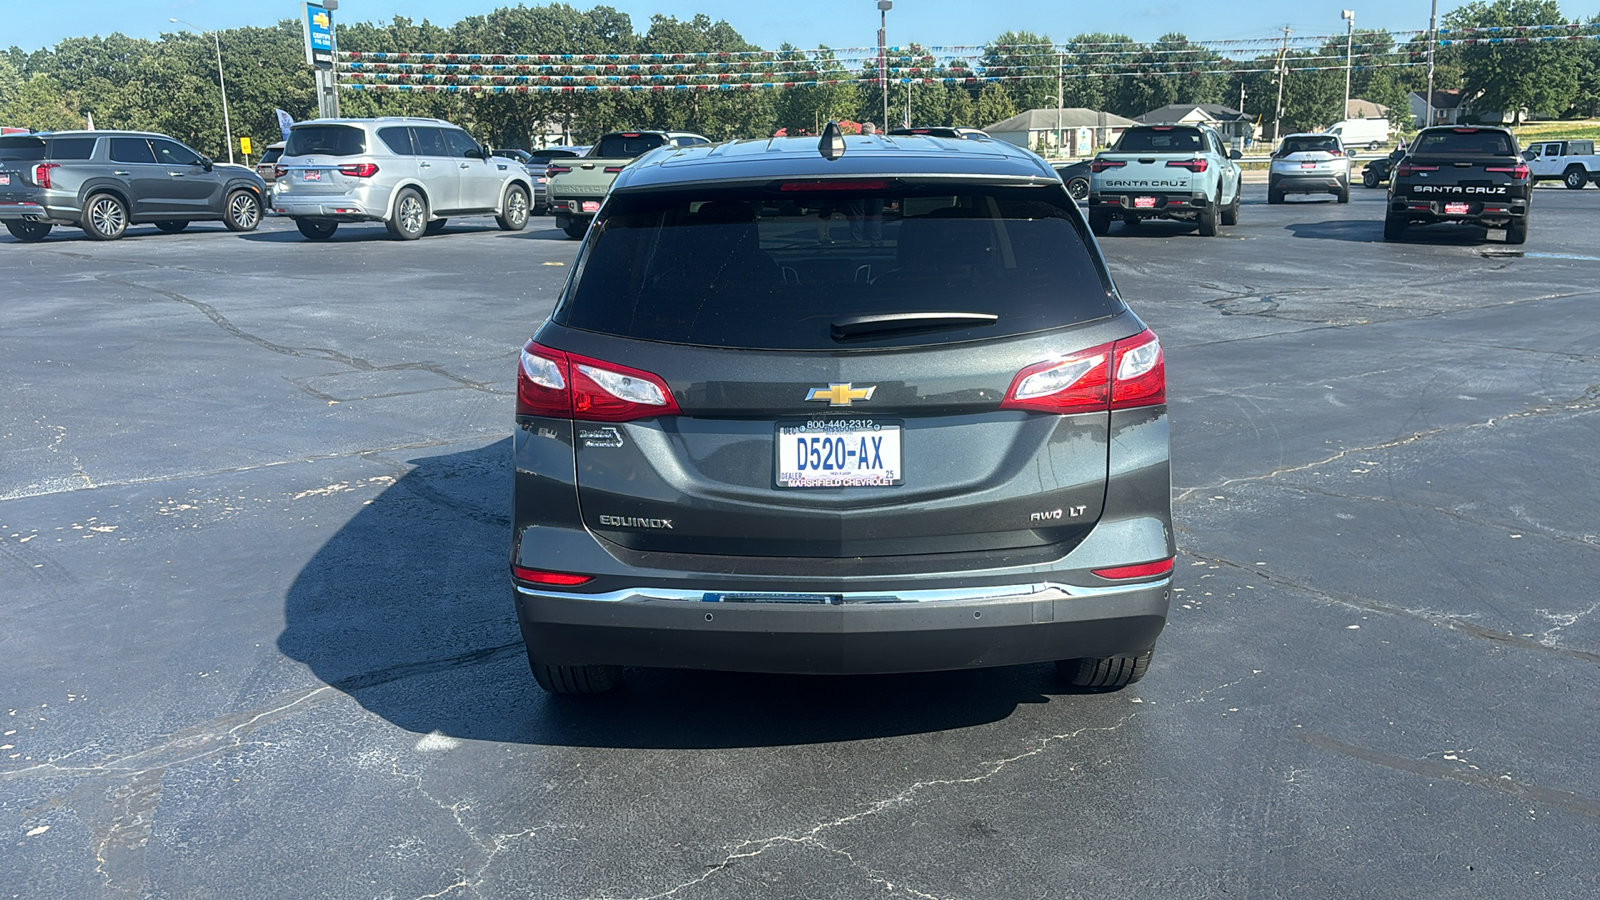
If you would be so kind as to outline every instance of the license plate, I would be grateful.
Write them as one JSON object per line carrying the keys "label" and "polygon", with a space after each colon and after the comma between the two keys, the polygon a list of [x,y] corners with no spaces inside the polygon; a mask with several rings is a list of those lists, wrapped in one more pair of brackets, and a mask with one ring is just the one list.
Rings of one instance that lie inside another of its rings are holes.
{"label": "license plate", "polygon": [[1156,197],[1136,197],[1134,200],[1134,208],[1154,208],[1156,205]]}
{"label": "license plate", "polygon": [[1469,204],[1464,202],[1447,202],[1444,208],[1445,213],[1449,215],[1463,215],[1469,213]]}
{"label": "license plate", "polygon": [[819,420],[801,424],[777,426],[778,455],[776,484],[784,488],[833,487],[871,487],[892,486],[902,483],[901,456],[901,426],[880,424],[864,420]]}
{"label": "license plate", "polygon": [[303,181],[322,181],[322,172],[319,170],[305,170],[303,174]]}
{"label": "license plate", "polygon": [[1309,162],[1307,163],[1302,163],[1301,166],[1302,169],[1315,169],[1319,168],[1319,163]]}
{"label": "license plate", "polygon": [[598,201],[583,201],[581,205],[581,211],[585,213],[593,213],[598,211],[599,203]]}
{"label": "license plate", "polygon": [[0,185],[9,185],[11,182],[11,178],[9,174],[0,174]]}

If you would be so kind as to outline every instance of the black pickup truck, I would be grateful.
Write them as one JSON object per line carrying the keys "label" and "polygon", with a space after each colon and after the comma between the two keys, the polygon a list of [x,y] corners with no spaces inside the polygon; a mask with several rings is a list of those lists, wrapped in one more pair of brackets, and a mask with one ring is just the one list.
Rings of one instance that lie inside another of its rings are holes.
{"label": "black pickup truck", "polygon": [[1408,154],[1392,169],[1384,231],[1385,241],[1399,240],[1410,225],[1446,222],[1464,223],[1504,229],[1506,243],[1522,244],[1526,241],[1532,182],[1527,164],[1520,156],[1516,140],[1509,130],[1493,127],[1446,126],[1423,129],[1412,143]]}

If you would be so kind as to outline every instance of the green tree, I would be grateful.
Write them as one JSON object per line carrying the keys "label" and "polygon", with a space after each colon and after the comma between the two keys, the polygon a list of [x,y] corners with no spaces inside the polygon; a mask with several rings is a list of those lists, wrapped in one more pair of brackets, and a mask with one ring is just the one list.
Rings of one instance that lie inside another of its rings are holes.
{"label": "green tree", "polygon": [[982,127],[991,126],[1019,113],[1009,93],[1000,84],[991,82],[985,85],[979,94],[976,105],[976,116]]}
{"label": "green tree", "polygon": [[22,82],[11,100],[0,106],[0,122],[10,125],[30,128],[41,131],[83,128],[86,120],[78,110],[77,98],[65,89],[50,75],[38,74]]}
{"label": "green tree", "polygon": [[[1024,31],[1005,31],[987,44],[981,60],[986,69],[1002,71],[1007,80],[1000,82],[1009,98],[1014,111],[1056,107],[1057,93],[1057,76],[1065,56],[1056,50],[1048,35]],[[982,118],[982,96],[980,92],[980,118]]]}
{"label": "green tree", "polygon": [[[1568,109],[1579,94],[1579,50],[1571,41],[1519,43],[1463,43],[1459,48],[1463,87],[1477,110],[1509,114],[1511,121],[1520,125],[1524,112],[1556,115]],[[1475,0],[1447,14],[1443,19],[1450,28],[1476,28],[1563,24],[1567,21],[1556,0]]]}

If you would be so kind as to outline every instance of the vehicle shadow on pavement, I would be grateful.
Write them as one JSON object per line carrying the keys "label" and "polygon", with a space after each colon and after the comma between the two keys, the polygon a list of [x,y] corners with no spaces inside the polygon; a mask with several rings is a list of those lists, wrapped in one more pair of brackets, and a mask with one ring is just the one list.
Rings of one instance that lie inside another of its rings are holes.
{"label": "vehicle shadow on pavement", "polygon": [[[397,242],[380,222],[369,225],[343,225],[330,237],[318,242],[308,239],[292,226],[286,230],[261,230],[235,235],[240,239],[251,242],[279,244],[319,244],[359,243],[376,241]],[[484,235],[501,235],[501,231],[491,223],[486,227],[476,227],[472,225],[450,226],[443,232],[422,237],[421,242],[436,242],[442,240],[480,238]],[[515,239],[573,242],[563,231],[552,227],[540,228],[531,222],[524,231],[505,235]]]}
{"label": "vehicle shadow on pavement", "polygon": [[809,677],[629,668],[622,686],[609,695],[553,698],[542,694],[528,669],[512,604],[509,577],[510,439],[473,450],[407,460],[411,468],[339,528],[295,578],[286,596],[285,623],[278,648],[369,711],[407,731],[469,739],[549,745],[670,748],[789,745],[932,732],[1002,721],[1020,705],[1048,702],[1050,695],[1068,692],[1050,665],[976,671],[865,677]]}
{"label": "vehicle shadow on pavement", "polygon": [[[1291,223],[1285,227],[1297,238],[1332,240],[1365,243],[1386,243],[1383,236],[1384,222],[1380,219],[1373,221],[1361,220],[1334,220],[1322,222]],[[1476,226],[1444,225],[1423,226],[1418,225],[1407,229],[1401,241],[1452,246],[1470,246],[1485,243],[1501,243],[1486,239],[1484,228]]]}

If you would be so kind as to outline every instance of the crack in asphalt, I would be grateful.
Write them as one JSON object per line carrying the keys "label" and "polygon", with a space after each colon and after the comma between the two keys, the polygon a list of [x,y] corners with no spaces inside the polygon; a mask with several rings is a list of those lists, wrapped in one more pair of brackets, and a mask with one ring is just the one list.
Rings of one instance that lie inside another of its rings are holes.
{"label": "crack in asphalt", "polygon": [[1549,653],[1584,662],[1600,665],[1600,653],[1556,645],[1489,628],[1458,616],[1425,608],[1408,608],[1361,596],[1317,588],[1263,569],[1218,556],[1205,554],[1189,548],[1180,548],[1180,553],[1192,559],[1230,568],[1236,571],[1250,574],[1277,587],[1300,592],[1325,602],[1376,613],[1411,619],[1445,627],[1471,637],[1507,647]]}
{"label": "crack in asphalt", "polygon": [[[917,795],[928,789],[983,783],[1013,764],[1044,753],[1055,743],[1071,740],[1085,733],[1118,731],[1137,714],[1130,713],[1112,725],[1080,728],[1076,731],[1046,736],[1037,740],[1033,748],[1008,757],[979,764],[979,772],[969,776],[915,782],[891,797],[872,801],[856,812],[817,824],[803,831],[738,841],[731,845],[722,860],[709,866],[699,875],[670,888],[654,893],[623,898],[608,894],[595,896],[589,900],[664,900],[703,883],[719,873],[779,846],[810,846],[830,852],[839,852],[820,841],[820,836],[831,829],[839,828],[918,802]],[[929,895],[916,892],[923,899]]]}
{"label": "crack in asphalt", "polygon": [[1341,754],[1387,768],[1427,778],[1450,780],[1476,787],[1507,794],[1588,817],[1600,819],[1600,799],[1571,792],[1546,788],[1515,779],[1508,773],[1496,776],[1442,763],[1399,756],[1343,742],[1324,734],[1293,731],[1290,736],[1309,745]]}
{"label": "crack in asphalt", "polygon": [[1445,434],[1462,433],[1481,428],[1494,427],[1504,422],[1566,412],[1580,412],[1600,408],[1600,384],[1590,384],[1582,395],[1571,400],[1534,405],[1521,411],[1493,417],[1481,422],[1443,426],[1414,432],[1407,436],[1371,445],[1343,449],[1325,458],[1305,463],[1282,467],[1263,474],[1237,477],[1185,489],[1172,500],[1174,504],[1185,502],[1196,493],[1218,490],[1237,484],[1270,481],[1284,475],[1316,469],[1355,454],[1362,454],[1391,449]]}
{"label": "crack in asphalt", "polygon": [[329,348],[306,347],[297,348],[279,344],[240,328],[213,306],[178,293],[105,275],[95,275],[95,280],[146,292],[185,304],[199,311],[226,333],[274,353],[299,358],[336,362],[361,372],[426,371],[456,383],[463,387],[499,396],[510,396],[510,393],[453,373],[437,363],[403,363],[382,365]]}

